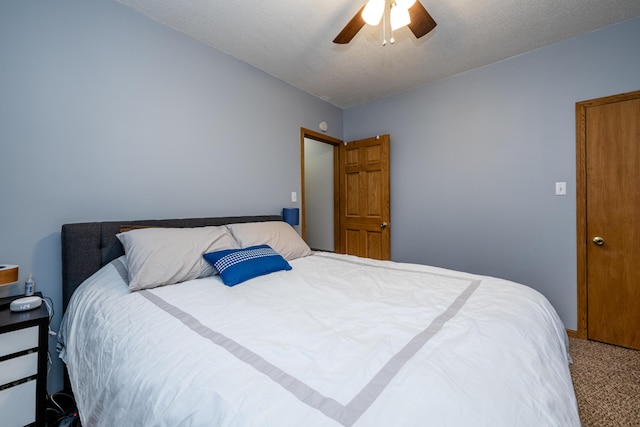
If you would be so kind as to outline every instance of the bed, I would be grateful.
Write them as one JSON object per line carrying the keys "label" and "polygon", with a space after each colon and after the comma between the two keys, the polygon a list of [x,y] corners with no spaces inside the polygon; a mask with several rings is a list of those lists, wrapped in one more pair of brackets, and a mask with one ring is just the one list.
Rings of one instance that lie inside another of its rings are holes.
{"label": "bed", "polygon": [[568,339],[563,325],[550,303],[535,290],[506,280],[421,265],[375,260],[324,252],[313,252],[279,216],[263,216],[65,224],[62,228],[64,314],[60,329],[60,348],[84,426],[463,426],[580,426],[578,408],[569,371]]}

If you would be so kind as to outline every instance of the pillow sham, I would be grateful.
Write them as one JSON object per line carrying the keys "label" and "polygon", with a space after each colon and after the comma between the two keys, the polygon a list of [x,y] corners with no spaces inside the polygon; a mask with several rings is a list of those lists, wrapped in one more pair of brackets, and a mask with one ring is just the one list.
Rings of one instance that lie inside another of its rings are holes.
{"label": "pillow sham", "polygon": [[277,252],[268,245],[258,245],[240,249],[230,249],[203,254],[203,258],[213,266],[222,279],[224,284],[228,286],[233,286],[256,277],[279,271],[292,269],[288,262]]}
{"label": "pillow sham", "polygon": [[124,247],[130,282],[129,289],[138,290],[173,284],[216,274],[214,268],[202,259],[202,255],[207,252],[219,250],[241,248],[225,226],[208,226],[191,228],[139,228],[116,235]]}
{"label": "pillow sham", "polygon": [[268,221],[266,222],[240,223],[227,225],[233,236],[242,248],[264,244],[268,245],[289,261],[309,255],[313,252],[292,226],[282,221]]}

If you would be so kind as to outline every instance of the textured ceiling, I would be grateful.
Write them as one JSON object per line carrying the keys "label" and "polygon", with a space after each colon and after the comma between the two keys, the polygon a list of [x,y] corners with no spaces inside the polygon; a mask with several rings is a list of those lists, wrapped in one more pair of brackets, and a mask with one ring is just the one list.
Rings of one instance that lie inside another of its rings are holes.
{"label": "textured ceiling", "polygon": [[367,0],[329,0],[315,1],[293,0],[245,0],[241,1],[201,0],[117,0],[146,15],[339,107],[345,108],[404,91],[429,82],[501,60],[624,20],[640,16],[640,0],[420,0],[438,24],[435,30],[418,40],[406,27],[395,32],[396,44],[381,46],[382,30],[380,25],[376,27],[365,26],[348,45],[336,45],[331,41]]}

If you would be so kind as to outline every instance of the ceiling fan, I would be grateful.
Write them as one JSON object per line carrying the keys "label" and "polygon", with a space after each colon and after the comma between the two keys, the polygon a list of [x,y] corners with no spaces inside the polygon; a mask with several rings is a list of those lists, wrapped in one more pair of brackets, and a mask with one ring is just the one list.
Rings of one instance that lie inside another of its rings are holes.
{"label": "ceiling fan", "polygon": [[[389,12],[392,33],[395,30],[404,26],[408,26],[416,38],[420,38],[435,28],[437,24],[421,3],[416,0],[369,0],[356,14],[336,37],[333,42],[339,44],[348,44],[365,24],[376,26],[385,15],[387,8]],[[384,37],[383,45],[386,44],[386,37]],[[383,31],[386,31],[385,24],[383,24]],[[391,37],[391,43],[395,42]]]}

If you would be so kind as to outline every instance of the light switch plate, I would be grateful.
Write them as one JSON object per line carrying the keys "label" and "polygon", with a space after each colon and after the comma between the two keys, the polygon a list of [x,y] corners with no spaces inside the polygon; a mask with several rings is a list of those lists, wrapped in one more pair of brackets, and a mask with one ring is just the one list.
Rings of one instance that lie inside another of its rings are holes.
{"label": "light switch plate", "polygon": [[566,182],[556,182],[555,185],[555,195],[558,195],[563,196],[567,194],[566,191]]}

